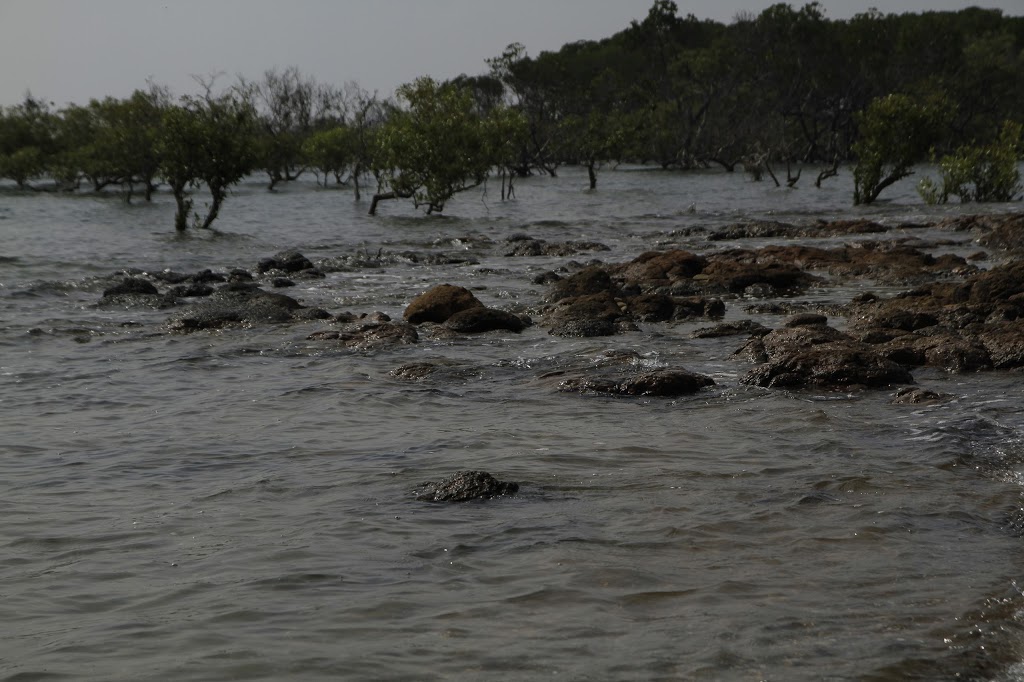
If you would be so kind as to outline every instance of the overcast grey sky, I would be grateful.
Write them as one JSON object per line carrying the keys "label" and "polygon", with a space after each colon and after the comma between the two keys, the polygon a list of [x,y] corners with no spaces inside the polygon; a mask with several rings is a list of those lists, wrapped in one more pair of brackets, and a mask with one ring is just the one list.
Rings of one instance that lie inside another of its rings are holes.
{"label": "overcast grey sky", "polygon": [[[499,54],[509,42],[523,42],[531,56],[576,40],[605,38],[646,15],[652,0],[0,0],[0,105],[18,104],[27,90],[60,106],[109,95],[125,97],[149,79],[170,87],[177,96],[197,90],[191,75],[227,74],[218,83],[228,84],[238,75],[257,80],[267,68],[294,66],[320,81],[340,86],[350,80],[388,96],[398,85],[425,74],[445,79],[462,73],[475,74],[486,71],[485,59]],[[873,6],[886,13],[960,8],[973,5],[1001,8],[1007,14],[1024,15],[1024,0],[822,0],[828,18],[844,19]],[[682,13],[729,23],[739,11],[758,13],[774,0],[676,0]]]}

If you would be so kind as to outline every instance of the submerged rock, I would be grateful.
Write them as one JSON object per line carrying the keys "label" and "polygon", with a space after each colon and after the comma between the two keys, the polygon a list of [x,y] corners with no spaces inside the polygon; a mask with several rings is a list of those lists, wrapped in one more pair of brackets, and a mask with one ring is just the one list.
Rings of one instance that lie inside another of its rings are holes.
{"label": "submerged rock", "polygon": [[696,330],[690,334],[691,338],[715,338],[747,334],[753,336],[763,336],[771,332],[771,329],[763,325],[752,320],[747,319],[735,322],[721,324],[711,327],[701,328]]}
{"label": "submerged rock", "polygon": [[514,482],[503,482],[496,479],[490,473],[481,471],[460,471],[446,479],[440,481],[423,483],[415,492],[417,499],[422,501],[439,502],[464,502],[479,499],[489,499],[497,497],[515,495],[519,489],[519,484]]}
{"label": "submerged rock", "polygon": [[608,376],[578,377],[565,379],[559,385],[559,390],[564,392],[587,393],[597,393],[613,395],[636,396],[671,397],[693,394],[704,388],[715,385],[714,380],[709,377],[684,370],[659,369],[633,375],[623,376]]}
{"label": "submerged rock", "polygon": [[293,298],[281,294],[268,292],[248,283],[230,283],[221,287],[204,300],[175,313],[168,322],[168,326],[172,331],[189,332],[204,329],[218,329],[233,325],[250,325],[264,323],[280,323],[304,319],[323,319],[331,316],[327,312],[316,308],[307,308]]}
{"label": "submerged rock", "polygon": [[522,319],[513,313],[491,308],[475,308],[459,311],[448,318],[444,324],[447,328],[458,333],[471,334],[481,333],[498,330],[504,330],[518,333],[527,327]]}
{"label": "submerged rock", "polygon": [[932,404],[951,400],[954,396],[950,394],[937,392],[932,390],[918,387],[904,387],[897,390],[890,402],[892,404]]}
{"label": "submerged rock", "polygon": [[278,271],[288,273],[296,273],[305,270],[310,270],[314,268],[313,263],[307,258],[296,250],[290,249],[279,253],[272,257],[261,259],[258,263],[256,269],[261,275],[273,271]]}
{"label": "submerged rock", "polygon": [[148,295],[159,295],[159,291],[155,285],[145,279],[134,277],[125,277],[118,283],[104,290],[102,294],[103,298],[130,294],[135,295],[139,294]]}
{"label": "submerged rock", "polygon": [[376,350],[398,345],[409,345],[418,343],[419,339],[418,331],[412,325],[405,323],[383,322],[367,322],[354,324],[342,330],[329,330],[315,332],[307,336],[307,340],[325,341],[338,341],[343,347],[355,350]]}

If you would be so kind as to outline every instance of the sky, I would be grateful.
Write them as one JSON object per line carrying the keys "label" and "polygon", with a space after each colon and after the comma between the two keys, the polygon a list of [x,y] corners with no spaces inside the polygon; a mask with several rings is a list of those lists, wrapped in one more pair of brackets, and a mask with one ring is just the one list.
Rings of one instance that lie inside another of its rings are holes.
{"label": "sky", "polygon": [[[606,38],[646,15],[654,0],[0,0],[0,107],[20,103],[27,91],[60,107],[106,96],[127,97],[134,89],[144,89],[148,79],[181,95],[199,91],[195,78],[219,74],[217,86],[233,84],[239,76],[258,81],[267,69],[293,66],[320,82],[340,86],[351,81],[387,97],[399,85],[426,74],[441,79],[486,72],[485,59],[498,55],[512,42],[522,43],[530,55],[559,48],[568,42]],[[875,6],[885,14],[958,9],[973,5],[1002,9],[1005,14],[1024,15],[1024,0],[821,0],[828,19],[844,19]],[[728,23],[740,12],[758,13],[775,0],[676,0],[681,13]]]}

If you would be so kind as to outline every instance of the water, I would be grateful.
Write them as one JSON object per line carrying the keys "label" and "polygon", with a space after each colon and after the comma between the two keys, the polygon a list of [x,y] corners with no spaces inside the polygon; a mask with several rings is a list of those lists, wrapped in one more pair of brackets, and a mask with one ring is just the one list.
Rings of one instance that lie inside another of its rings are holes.
{"label": "water", "polygon": [[[934,406],[893,406],[888,392],[820,393],[753,389],[737,382],[749,365],[730,356],[743,339],[691,340],[688,332],[708,324],[642,325],[644,332],[599,339],[557,339],[538,327],[359,354],[305,338],[323,322],[171,336],[161,330],[167,311],[100,309],[95,306],[112,273],[125,268],[226,271],[294,246],[312,259],[350,264],[286,293],[334,312],[384,312],[398,319],[411,297],[442,281],[469,287],[488,305],[531,311],[545,294],[532,276],[574,260],[625,261],[648,249],[678,246],[704,253],[734,246],[685,230],[759,218],[789,221],[865,217],[895,225],[959,213],[960,207],[923,207],[909,181],[889,190],[891,201],[861,210],[850,207],[849,175],[793,191],[720,173],[684,175],[630,170],[601,173],[598,192],[584,192],[585,176],[570,169],[558,178],[522,180],[511,203],[474,193],[450,204],[448,217],[420,218],[407,205],[385,204],[375,220],[344,191],[319,190],[305,182],[268,194],[257,177],[229,198],[215,233],[174,235],[170,200],[126,207],[115,198],[0,193],[0,629],[0,680],[628,679],[789,680],[1024,679],[1023,542],[1024,419],[1018,374],[914,371],[920,385],[954,394],[954,401]],[[597,364],[609,350],[636,350],[646,366],[680,366],[714,376],[718,387],[684,399],[606,399],[558,393],[545,373]],[[417,502],[410,493],[417,484],[469,467],[522,483],[517,497],[455,507]],[[613,250],[571,257],[505,258],[503,240],[515,232],[553,241],[598,240]],[[389,375],[397,366],[426,359],[453,363],[442,377],[412,383]],[[815,290],[807,300],[846,302],[851,288]],[[945,232],[951,250],[974,252],[966,234]],[[431,266],[423,254],[443,254],[466,262]],[[728,301],[727,319],[743,319],[745,301]]]}

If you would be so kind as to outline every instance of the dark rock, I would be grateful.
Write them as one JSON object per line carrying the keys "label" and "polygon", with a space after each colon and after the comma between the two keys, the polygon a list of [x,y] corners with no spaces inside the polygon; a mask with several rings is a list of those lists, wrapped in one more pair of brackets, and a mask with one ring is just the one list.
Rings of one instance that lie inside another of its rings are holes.
{"label": "dark rock", "polygon": [[440,284],[413,299],[404,312],[404,319],[413,324],[419,324],[425,322],[443,323],[456,313],[473,308],[484,308],[483,304],[467,289],[449,284]]}
{"label": "dark rock", "polygon": [[734,224],[709,233],[707,238],[712,241],[757,238],[764,238],[784,236],[791,236],[798,232],[794,225],[770,221],[758,221],[756,222]]}
{"label": "dark rock", "polygon": [[388,373],[393,377],[411,380],[419,380],[427,377],[438,371],[440,365],[430,362],[422,362],[403,365]]}
{"label": "dark rock", "polygon": [[645,252],[630,262],[615,268],[616,279],[626,282],[636,282],[643,290],[684,279],[689,279],[703,272],[707,262],[705,258],[683,250],[671,250],[662,252]]}
{"label": "dark rock", "polygon": [[502,254],[506,257],[521,256],[540,256],[544,254],[544,240],[528,238],[521,238],[523,235],[516,235],[516,239],[509,239],[511,247]]}
{"label": "dark rock", "polygon": [[1010,322],[987,325],[985,331],[978,336],[987,351],[991,360],[992,366],[996,369],[1018,369],[1024,367],[1024,321],[1017,320]]}
{"label": "dark rock", "polygon": [[740,294],[753,285],[770,286],[774,291],[771,295],[785,294],[789,295],[804,290],[820,279],[792,265],[773,263],[745,262],[741,260],[730,260],[720,257],[709,262],[702,274],[707,276],[705,282],[716,290],[721,290]]}
{"label": "dark rock", "polygon": [[384,322],[359,324],[343,330],[326,330],[315,332],[307,336],[307,340],[333,340],[340,341],[342,346],[349,349],[365,351],[378,350],[397,345],[410,345],[419,342],[419,337],[416,328],[406,323]]}
{"label": "dark rock", "polygon": [[858,341],[839,331],[823,325],[781,328],[761,338],[752,340],[740,351],[756,361],[760,360],[765,363],[750,371],[740,382],[765,387],[825,387],[829,388],[874,387],[913,383],[913,376],[899,364],[887,358],[872,346]]}
{"label": "dark rock", "polygon": [[116,284],[104,290],[102,297],[98,303],[99,308],[150,308],[157,309],[173,307],[176,305],[176,296],[172,291],[166,295],[161,295],[156,287],[150,281],[137,277],[126,277]]}
{"label": "dark rock", "polygon": [[617,288],[613,282],[608,272],[599,266],[590,266],[567,278],[557,281],[552,288],[547,300],[551,303],[555,303],[564,299],[608,293],[613,294],[617,292]]}
{"label": "dark rock", "polygon": [[932,404],[949,400],[955,397],[950,394],[937,392],[932,390],[916,387],[902,387],[896,391],[890,404]]}
{"label": "dark rock", "polygon": [[172,317],[168,322],[170,330],[188,332],[203,329],[217,329],[232,325],[249,325],[267,323],[281,323],[297,319],[297,313],[304,308],[298,301],[285,295],[267,292],[253,285],[242,283],[227,283],[204,300],[183,310]]}
{"label": "dark rock", "polygon": [[630,315],[641,322],[663,322],[673,319],[676,311],[676,304],[671,297],[661,294],[642,294],[628,299],[627,308]]}
{"label": "dark rock", "polygon": [[785,327],[793,327],[810,326],[827,325],[828,320],[827,316],[814,313],[802,313],[790,317],[783,323]]}
{"label": "dark rock", "polygon": [[533,284],[546,285],[554,283],[562,280],[562,277],[557,273],[553,271],[547,271],[537,275],[531,280]]}
{"label": "dark rock", "polygon": [[294,249],[281,252],[270,258],[261,259],[257,265],[257,272],[263,274],[273,270],[277,270],[289,273],[293,273],[313,268],[314,266],[310,260]]}
{"label": "dark rock", "polygon": [[498,330],[505,330],[518,333],[522,331],[526,326],[522,319],[512,313],[492,308],[472,308],[465,310],[459,311],[447,319],[445,326],[455,332],[469,334],[481,333]]}
{"label": "dark rock", "polygon": [[250,282],[254,280],[250,272],[240,268],[234,268],[229,273],[227,278],[228,282]]}
{"label": "dark rock", "polygon": [[187,281],[196,284],[225,283],[228,278],[221,274],[215,273],[208,269],[206,269],[189,276]]}
{"label": "dark rock", "polygon": [[290,279],[282,277],[274,277],[271,282],[273,287],[278,288],[282,288],[291,287],[295,286],[295,282]]}
{"label": "dark rock", "polygon": [[563,337],[591,337],[612,336],[619,332],[620,328],[615,322],[604,320],[571,319],[556,322],[548,332],[552,335]]}
{"label": "dark rock", "polygon": [[479,471],[460,471],[448,478],[437,482],[427,482],[421,485],[415,492],[416,498],[421,501],[440,502],[463,502],[480,499],[489,499],[497,497],[515,495],[519,489],[519,484],[512,482],[504,482],[496,480],[490,473]]}
{"label": "dark rock", "polygon": [[175,285],[180,284],[189,279],[190,275],[176,272],[166,268],[165,270],[151,273],[151,276],[155,279],[168,284]]}
{"label": "dark rock", "polygon": [[745,334],[757,336],[762,336],[769,333],[771,329],[759,323],[748,319],[735,322],[719,324],[713,327],[702,328],[696,330],[690,334],[691,338],[715,338]]}
{"label": "dark rock", "polygon": [[693,394],[706,387],[716,385],[710,377],[683,370],[660,369],[631,376],[607,376],[570,378],[561,382],[558,389],[565,392],[588,393],[597,393],[614,395],[635,396],[670,397]]}
{"label": "dark rock", "polygon": [[116,284],[104,290],[102,295],[104,298],[128,294],[159,295],[159,291],[152,283],[147,280],[135,277],[126,277]]}
{"label": "dark rock", "polygon": [[213,287],[207,284],[194,284],[179,285],[172,288],[169,293],[174,296],[179,298],[206,297],[212,295],[215,291]]}

